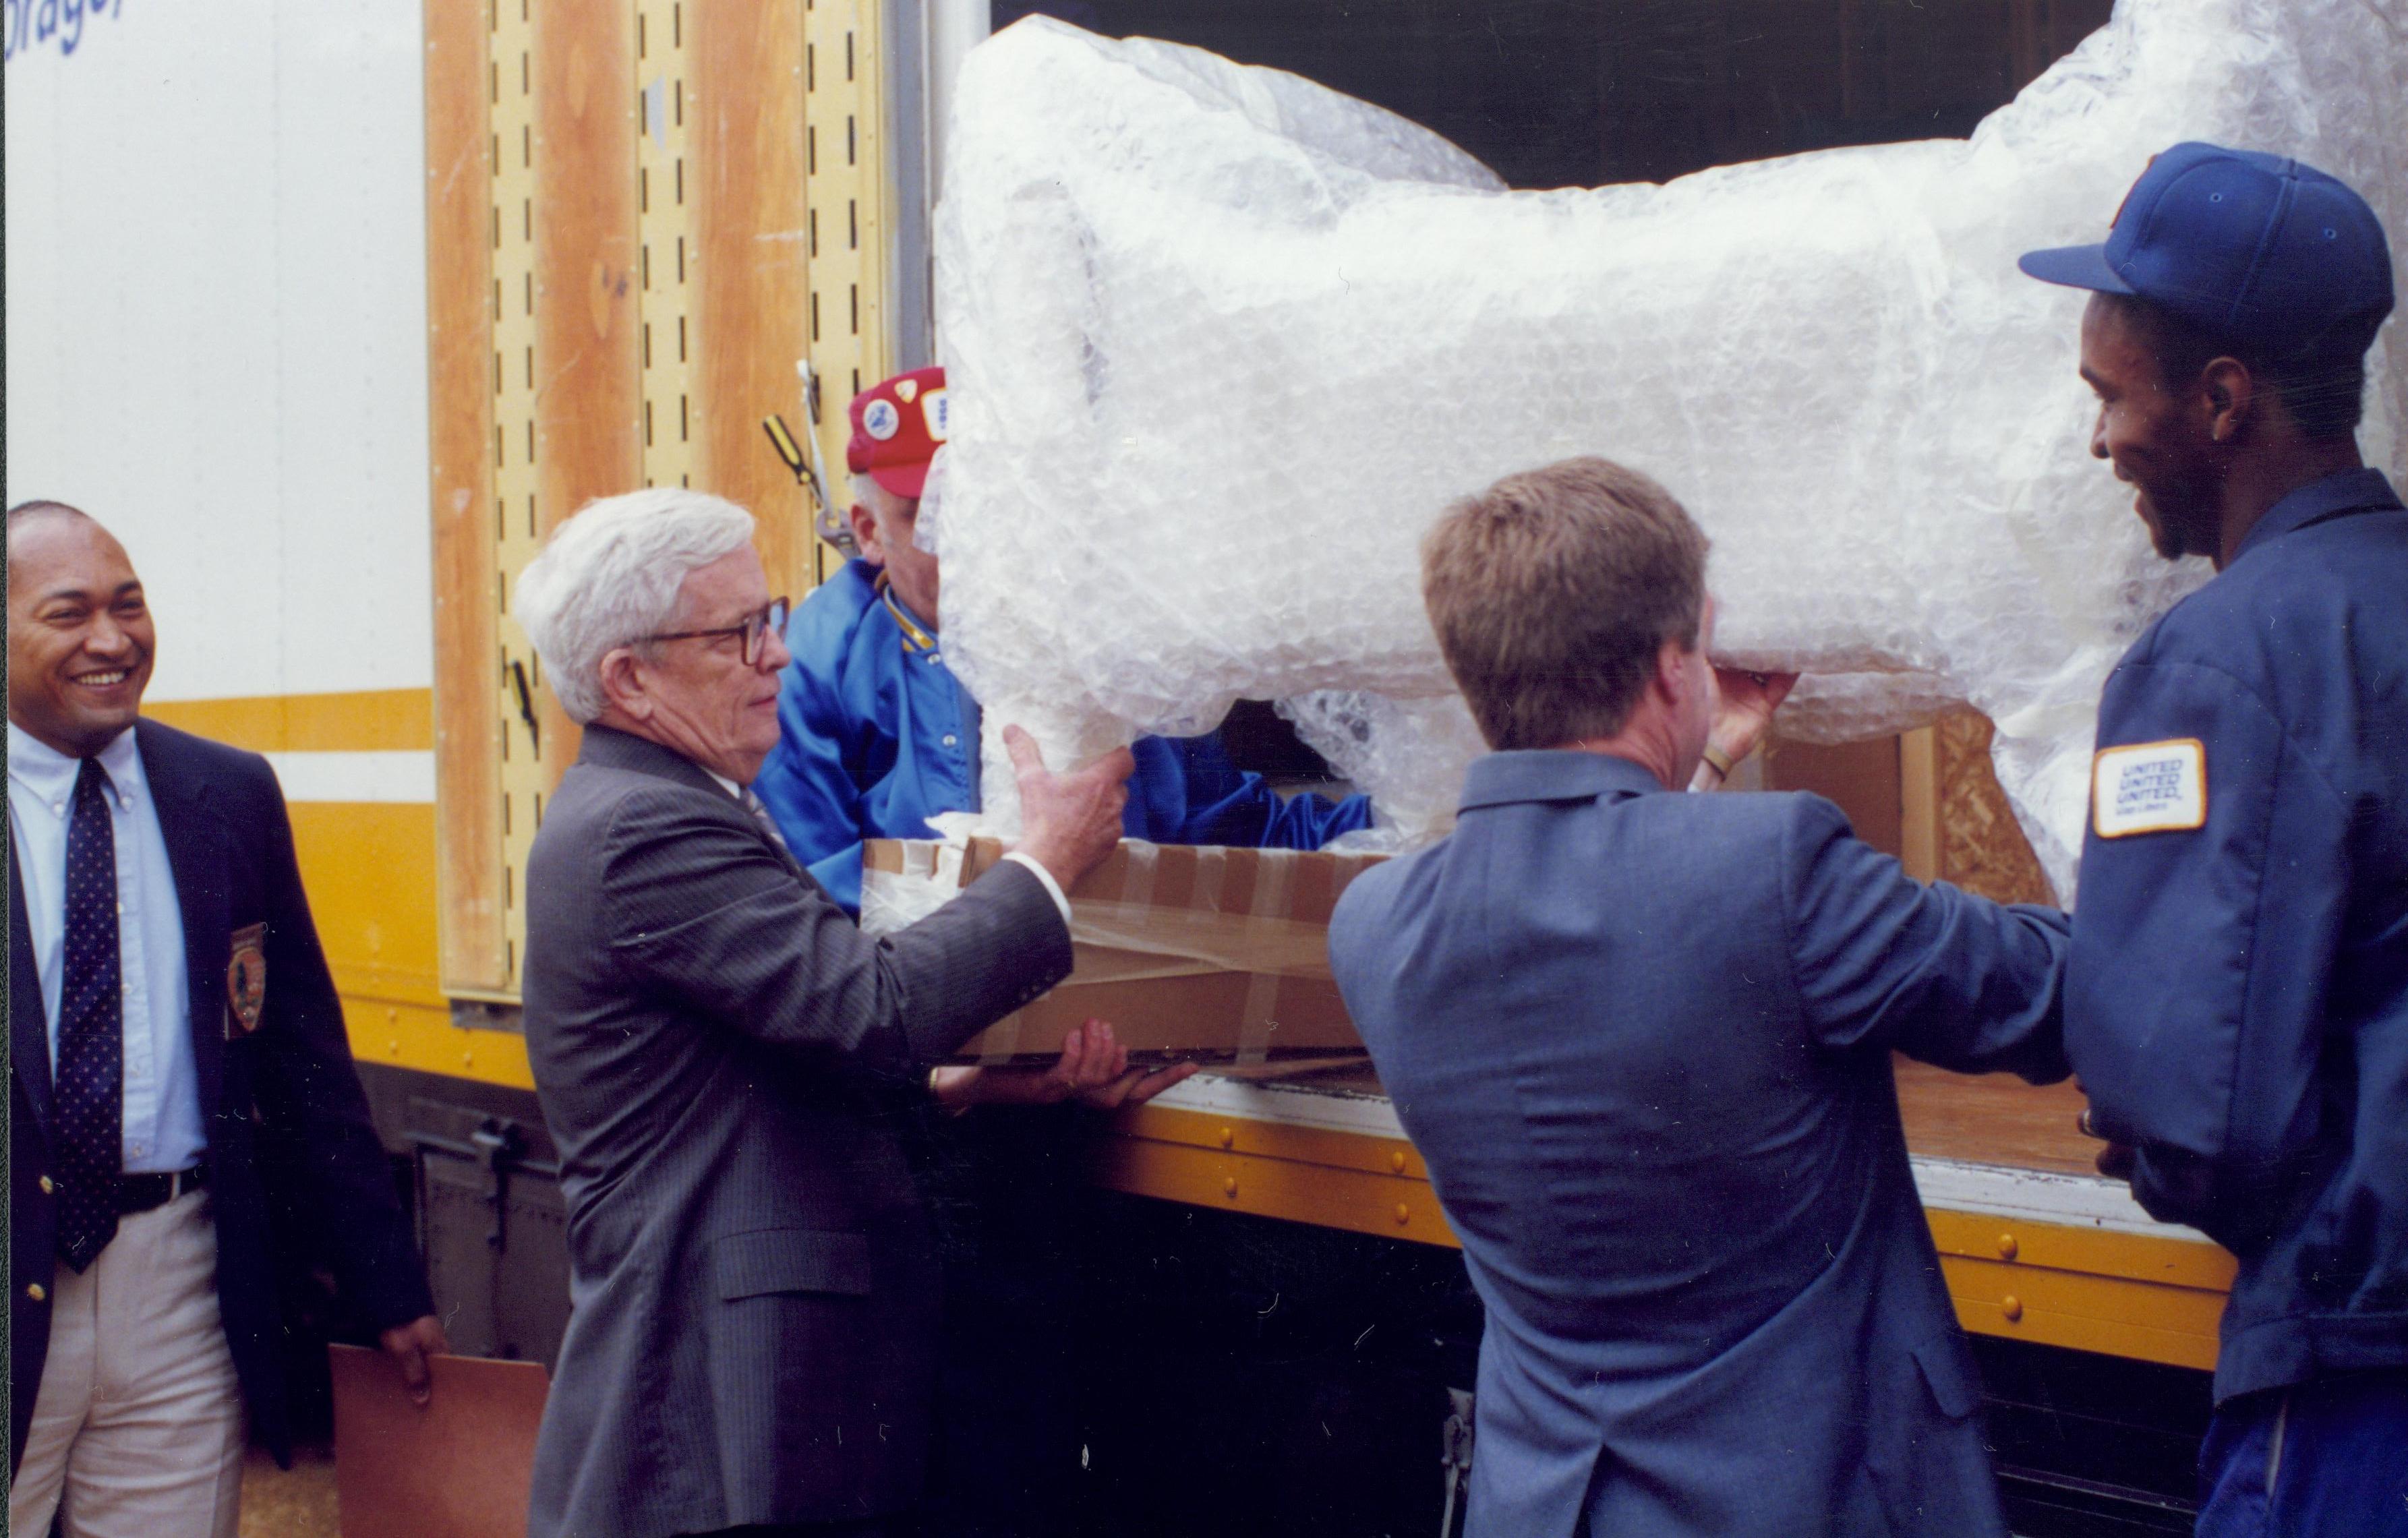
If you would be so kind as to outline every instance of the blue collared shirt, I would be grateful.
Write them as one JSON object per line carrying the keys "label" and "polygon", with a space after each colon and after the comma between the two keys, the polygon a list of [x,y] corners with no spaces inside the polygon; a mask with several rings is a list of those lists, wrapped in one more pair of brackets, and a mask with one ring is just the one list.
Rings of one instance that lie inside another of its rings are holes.
{"label": "blue collared shirt", "polygon": [[[117,878],[122,1000],[122,1168],[129,1173],[177,1171],[199,1164],[206,1146],[192,1034],[184,937],[174,875],[134,733],[129,727],[97,755],[108,780]],[[81,762],[47,746],[10,722],[7,730],[9,816],[55,1072],[64,962],[65,844],[72,796]]]}
{"label": "blue collared shirt", "polygon": [[[980,711],[946,666],[939,638],[878,582],[878,568],[855,559],[812,592],[790,619],[786,640],[795,659],[781,680],[780,740],[752,784],[793,852],[838,902],[858,912],[863,839],[934,837],[931,816],[979,808]],[[1358,796],[1336,802],[1310,794],[1283,800],[1260,776],[1237,770],[1213,735],[1191,739],[1143,738],[1131,746],[1136,764],[1124,817],[1125,836],[1159,842],[1312,849],[1372,821],[1369,798]]]}
{"label": "blue collared shirt", "polygon": [[2235,1252],[2240,1266],[2223,1325],[2215,1387],[2218,1400],[2341,1373],[2408,1366],[2408,511],[2379,472],[2359,469],[2321,479],[2283,498],[2257,523],[2223,572],[2157,621],[2118,665],[2101,697],[2092,808],[2069,964],[2066,1043],[2101,1132],[2138,1149],[2133,1194],[2158,1217],[2197,1226]]}

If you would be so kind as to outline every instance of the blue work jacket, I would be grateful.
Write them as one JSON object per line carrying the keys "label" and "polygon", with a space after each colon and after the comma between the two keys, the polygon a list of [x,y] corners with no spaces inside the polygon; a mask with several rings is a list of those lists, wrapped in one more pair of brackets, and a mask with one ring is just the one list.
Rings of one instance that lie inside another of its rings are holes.
{"label": "blue work jacket", "polygon": [[2138,1148],[2133,1193],[2158,1218],[2197,1226],[2238,1256],[2214,1386],[2218,1401],[2330,1374],[2408,1364],[2408,512],[2379,472],[2359,469],[2318,480],[2279,501],[2250,532],[2225,570],[2162,617],[2127,654],[2105,686],[2068,983],[2066,1043],[2102,1134]]}
{"label": "blue work jacket", "polygon": [[[870,563],[853,560],[810,595],[790,620],[786,640],[795,659],[781,678],[781,739],[752,784],[794,853],[839,903],[858,913],[864,839],[934,837],[930,816],[979,808],[980,708],[947,668],[936,634],[900,603]],[[1124,820],[1125,836],[1161,843],[1224,844],[1312,849],[1372,822],[1368,798],[1280,797],[1260,776],[1235,769],[1214,735],[1190,739],[1145,738],[1131,746],[1136,764]]]}

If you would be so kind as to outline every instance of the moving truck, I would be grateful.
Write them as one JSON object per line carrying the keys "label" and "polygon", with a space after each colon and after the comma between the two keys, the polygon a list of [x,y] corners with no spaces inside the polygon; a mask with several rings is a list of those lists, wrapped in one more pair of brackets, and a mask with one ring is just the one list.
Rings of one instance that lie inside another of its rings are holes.
{"label": "moving truck", "polygon": [[[190,7],[101,0],[0,0],[7,60],[7,496],[76,502],[121,534],[149,584],[162,636],[151,713],[272,756],[291,803],[303,869],[380,1126],[410,1193],[452,1340],[470,1353],[550,1359],[566,1317],[563,1209],[517,1016],[525,851],[577,740],[506,606],[510,582],[551,526],[592,496],[675,481],[751,506],[773,584],[800,597],[837,559],[813,538],[814,496],[762,431],[773,414],[840,465],[846,401],[857,387],[936,358],[928,234],[953,73],[966,49],[1030,7],[1004,0],[348,0]],[[1093,1253],[1113,1344],[1082,1378],[1086,1470],[1115,1526],[1164,1531],[1424,1531],[1440,1516],[1480,1324],[1423,1168],[1368,1069],[1278,1083],[1207,1074],[1100,1128],[1086,1155]],[[1072,0],[1045,8],[1096,31],[1164,36],[1303,73],[1427,122],[1524,186],[1609,183],[1831,145],[1963,133],[2106,18],[2108,0]],[[2020,1531],[2187,1531],[2184,1504],[2231,1260],[2198,1234],[2156,1224],[2089,1166],[2077,1092],[1901,1071],[1916,1173],[1959,1313],[1985,1362],[1994,1441]],[[1971,715],[1843,749],[1774,743],[1761,783],[1822,789],[1913,870],[2009,898],[2045,895],[1986,765],[1987,724]],[[1229,737],[1249,765],[1310,780],[1319,768],[1263,709],[1245,708]]]}

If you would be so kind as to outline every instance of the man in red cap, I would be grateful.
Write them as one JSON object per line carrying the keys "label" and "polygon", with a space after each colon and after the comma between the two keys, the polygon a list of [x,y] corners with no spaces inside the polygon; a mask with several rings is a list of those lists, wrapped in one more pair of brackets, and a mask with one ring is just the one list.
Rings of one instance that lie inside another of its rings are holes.
{"label": "man in red cap", "polygon": [[[853,403],[847,457],[854,500],[848,518],[858,554],[796,609],[786,638],[795,659],[782,680],[780,743],[753,785],[795,853],[838,901],[858,912],[863,839],[934,837],[930,816],[979,808],[979,709],[946,668],[939,641],[939,558],[915,543],[917,508],[934,456],[947,439],[947,390],[940,367],[898,375],[859,395]],[[1154,842],[1313,848],[1371,821],[1367,798],[1281,798],[1259,776],[1237,771],[1214,737],[1138,740],[1125,832]]]}
{"label": "man in red cap", "polygon": [[[1077,1474],[1079,1441],[1061,1386],[1068,1349],[1074,1186],[1060,1173],[1079,1129],[1033,1103],[1076,1098],[1091,1104],[1140,1102],[1192,1071],[1110,1074],[1123,1060],[1100,1026],[1050,1071],[939,1070],[915,1141],[924,1193],[939,1227],[948,1293],[938,1448],[926,1522],[933,1534],[1057,1531],[1063,1493]],[[864,839],[932,837],[931,815],[979,808],[980,709],[946,668],[939,640],[939,559],[915,542],[917,509],[934,456],[948,437],[945,371],[932,367],[899,375],[858,395],[850,407],[851,530],[858,553],[797,607],[786,636],[794,660],[781,678],[780,741],[752,784],[794,854],[835,898],[858,913]],[[1237,770],[1214,737],[1138,740],[1124,832],[1151,841],[1312,848],[1371,821],[1366,798],[1283,799],[1259,776]],[[998,1100],[1024,1103],[957,1119],[941,1112]]]}

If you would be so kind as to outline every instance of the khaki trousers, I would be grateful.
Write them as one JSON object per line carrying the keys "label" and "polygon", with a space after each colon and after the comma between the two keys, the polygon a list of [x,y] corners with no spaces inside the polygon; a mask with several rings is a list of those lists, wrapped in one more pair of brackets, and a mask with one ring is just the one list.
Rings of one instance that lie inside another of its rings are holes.
{"label": "khaki trousers", "polygon": [[216,1290],[216,1240],[207,1190],[189,1192],[159,1208],[123,1217],[114,1238],[83,1273],[56,1270],[48,1354],[20,1467],[9,1492],[9,1529],[39,1538],[61,1510],[67,1538],[233,1538],[236,1531],[245,1429],[237,1379],[222,1324]]}

